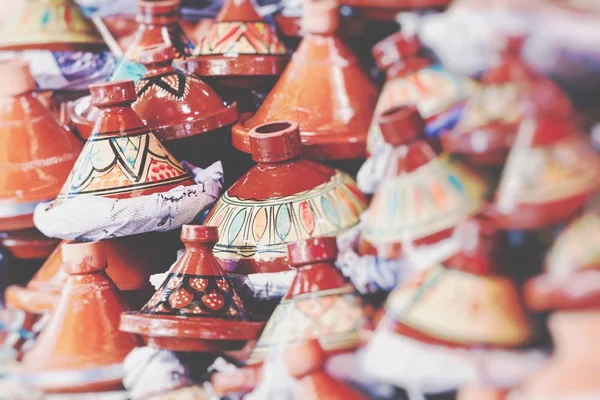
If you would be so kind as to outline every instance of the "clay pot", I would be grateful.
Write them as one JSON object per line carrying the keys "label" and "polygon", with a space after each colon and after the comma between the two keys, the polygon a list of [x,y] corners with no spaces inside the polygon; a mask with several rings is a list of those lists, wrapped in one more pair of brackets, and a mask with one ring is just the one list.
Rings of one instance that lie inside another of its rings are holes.
{"label": "clay pot", "polygon": [[185,74],[171,66],[175,56],[175,49],[168,45],[160,45],[146,48],[140,56],[140,61],[148,70],[145,77],[136,83],[137,99],[133,106],[134,110],[159,139],[178,159],[187,161],[204,168],[223,158],[226,152],[227,131],[226,127],[235,123],[238,119],[236,104],[225,106],[222,99],[204,82],[194,76]]}
{"label": "clay pot", "polygon": [[293,242],[288,245],[289,264],[297,273],[285,297],[277,307],[268,322],[248,362],[249,365],[262,363],[269,353],[310,338],[317,339],[322,347],[329,353],[334,353],[354,349],[359,343],[359,331],[365,322],[362,301],[355,288],[345,280],[334,264],[338,251],[335,237],[322,237]]}
{"label": "clay pot", "polygon": [[498,267],[495,263],[495,245],[496,235],[490,224],[479,221],[469,221],[463,235],[461,249],[442,263],[426,270],[414,279],[397,287],[389,296],[386,303],[386,318],[379,324],[397,333],[423,342],[454,347],[480,347],[507,348],[525,345],[532,339],[532,332],[525,312],[522,306],[516,285],[509,279],[498,273]]}
{"label": "clay pot", "polygon": [[196,184],[191,177],[145,125],[131,107],[137,98],[133,81],[122,81],[94,85],[90,86],[93,105],[101,110],[101,114],[95,125],[92,136],[85,145],[77,161],[57,198],[61,200],[89,194],[120,198],[127,198],[159,192],[164,192],[181,185],[186,186]]}
{"label": "clay pot", "polygon": [[392,108],[410,105],[415,105],[427,123],[426,133],[434,139],[437,146],[437,137],[440,131],[452,127],[460,114],[466,100],[475,87],[475,83],[469,79],[452,73],[439,65],[433,65],[431,59],[421,56],[422,46],[417,36],[407,36],[402,32],[398,32],[375,44],[372,50],[372,54],[379,69],[386,72],[386,80],[375,110],[375,115],[371,123],[367,144],[367,152],[371,153],[384,142],[377,119],[380,114]]}
{"label": "clay pot", "polygon": [[359,245],[359,253],[376,255],[384,259],[398,259],[402,254],[402,246],[410,243],[417,246],[434,244],[451,236],[456,226],[478,211],[482,205],[483,184],[481,180],[461,167],[450,164],[446,158],[438,156],[422,135],[425,123],[415,107],[402,107],[391,109],[381,114],[378,121],[385,141],[393,147],[385,168],[383,177],[377,188],[366,216]]}
{"label": "clay pot", "polygon": [[313,159],[342,161],[364,159],[366,152],[366,140],[369,126],[377,100],[378,90],[365,74],[359,68],[356,58],[335,34],[338,26],[338,11],[335,1],[311,1],[306,2],[303,22],[306,35],[288,66],[261,106],[253,116],[243,114],[239,123],[234,126],[231,139],[235,148],[247,153],[251,152],[249,131],[263,124],[277,120],[291,120],[298,121],[301,130],[303,154]]}
{"label": "clay pot", "polygon": [[4,20],[1,25],[0,34],[0,50],[18,50],[33,49],[59,51],[77,51],[104,50],[106,47],[102,38],[91,21],[85,17],[74,0],[30,0],[21,2],[10,14],[3,14]]}
{"label": "clay pot", "polygon": [[425,9],[429,8],[444,9],[450,4],[451,0],[339,0],[339,4],[350,6],[355,8],[361,17],[379,21],[384,21],[393,20],[400,11],[416,9]]}
{"label": "clay pot", "polygon": [[[38,203],[54,199],[66,179],[81,149],[81,145],[74,135],[60,125],[52,113],[40,100],[35,92],[35,84],[26,61],[18,59],[0,60],[0,147],[13,150],[4,151],[0,157],[0,231],[9,231],[33,227],[33,210]],[[28,146],[19,146],[26,142]]]}
{"label": "clay pot", "polygon": [[472,386],[474,387],[470,387],[460,388],[457,395],[457,400],[506,400],[507,392],[502,390],[491,389],[491,388]]}
{"label": "clay pot", "polygon": [[254,339],[258,336],[264,324],[251,321],[229,278],[225,275],[212,253],[212,249],[218,239],[217,227],[186,225],[182,228],[181,239],[186,249],[182,257],[171,268],[167,277],[161,286],[140,312],[122,314],[120,330],[147,336],[150,345],[175,351],[220,352],[226,350],[241,349],[246,341]]}
{"label": "clay pot", "polygon": [[106,274],[107,260],[103,242],[93,243],[67,243],[62,246],[63,260],[63,267],[68,276],[66,283],[50,320],[33,347],[24,357],[22,363],[11,371],[15,378],[33,387],[49,392],[79,392],[113,390],[121,387],[119,366],[127,355],[139,342],[135,336],[118,331],[119,316],[126,308],[115,285]]}
{"label": "clay pot", "polygon": [[14,258],[21,260],[33,260],[46,259],[52,253],[59,243],[60,239],[49,238],[45,236],[35,228],[29,228],[15,231],[0,232],[0,244],[2,248],[8,250]]}
{"label": "clay pot", "polygon": [[500,63],[486,72],[481,79],[481,84],[467,102],[464,113],[455,128],[442,136],[442,143],[447,152],[460,154],[475,164],[487,166],[502,166],[517,134],[521,123],[529,109],[536,109],[538,113],[559,116],[567,116],[570,112],[569,100],[557,85],[537,73],[527,66],[520,56],[524,40],[520,37],[507,37]]}
{"label": "clay pot", "polygon": [[187,60],[181,67],[186,69],[189,73],[193,73],[224,87],[252,89],[262,89],[269,88],[281,73],[288,61],[287,51],[275,32],[269,24],[258,14],[250,0],[227,0],[214,22],[210,27],[210,31],[198,44],[193,57]]}
{"label": "clay pot", "polygon": [[302,158],[299,128],[297,123],[290,121],[277,121],[254,128],[249,134],[253,159],[258,163],[239,180],[225,192],[205,219],[205,224],[218,226],[220,239],[213,251],[226,271],[240,274],[271,273],[288,270],[287,244],[294,241],[314,237],[340,234],[358,223],[360,215],[366,206],[366,201],[351,178],[342,172]]}

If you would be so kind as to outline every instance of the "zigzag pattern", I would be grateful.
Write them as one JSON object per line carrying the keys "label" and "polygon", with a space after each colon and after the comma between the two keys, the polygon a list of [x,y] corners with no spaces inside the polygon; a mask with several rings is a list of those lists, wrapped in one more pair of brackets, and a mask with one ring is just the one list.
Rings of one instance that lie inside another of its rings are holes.
{"label": "zigzag pattern", "polygon": [[213,25],[210,32],[201,42],[198,46],[198,55],[205,55],[244,54],[285,54],[286,50],[284,46],[279,40],[269,25],[263,22],[256,22],[252,23],[244,22],[221,22]]}

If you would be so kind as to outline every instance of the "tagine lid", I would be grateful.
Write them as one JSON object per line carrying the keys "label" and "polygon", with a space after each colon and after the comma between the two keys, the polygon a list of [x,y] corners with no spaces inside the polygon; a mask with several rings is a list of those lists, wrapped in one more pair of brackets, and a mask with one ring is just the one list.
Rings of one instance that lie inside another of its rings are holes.
{"label": "tagine lid", "polygon": [[421,43],[417,35],[408,35],[401,31],[399,31],[383,39],[375,44],[372,50],[373,57],[378,68],[383,71],[386,71],[394,65],[402,62],[408,58],[415,57],[421,49]]}
{"label": "tagine lid", "polygon": [[20,5],[15,11],[16,15],[5,15],[0,28],[0,50],[17,50],[34,49],[60,51],[89,50],[101,50],[106,48],[103,39],[91,21],[84,16],[79,6],[74,0],[32,0],[27,1],[19,1]]}
{"label": "tagine lid", "polygon": [[386,314],[392,322],[391,327],[399,334],[409,336],[425,342],[461,347],[488,346],[505,348],[524,345],[532,338],[532,332],[516,286],[511,280],[498,274],[498,268],[494,260],[493,244],[494,234],[487,223],[471,220],[463,224],[461,250],[441,264],[433,266],[411,281],[396,288],[388,297],[385,308]]}
{"label": "tagine lid", "polygon": [[220,239],[214,250],[225,270],[242,274],[287,271],[287,244],[293,241],[314,237],[341,234],[359,222],[359,217],[366,207],[366,200],[350,176],[327,166],[302,158],[299,128],[297,123],[292,121],[276,121],[255,127],[250,134],[253,160],[259,162],[222,195],[206,218],[206,223],[219,227]]}
{"label": "tagine lid", "polygon": [[93,243],[67,243],[62,246],[64,271],[69,275],[53,314],[32,348],[26,353],[21,364],[10,371],[15,378],[34,387],[41,388],[48,392],[100,390],[110,390],[120,387],[122,375],[119,367],[128,353],[139,344],[136,336],[118,331],[119,316],[126,308],[115,285],[104,272],[107,266],[106,253],[102,241]]}
{"label": "tagine lid", "polygon": [[175,50],[172,46],[163,44],[145,48],[140,56],[140,61],[148,71],[143,78],[136,83],[137,100],[132,107],[161,141],[181,139],[211,131],[233,124],[238,121],[237,104],[226,106],[223,101],[211,87],[195,76],[187,74],[172,67],[172,63],[176,56]]}
{"label": "tagine lid", "polygon": [[[347,160],[364,158],[366,153],[366,143],[368,130],[378,98],[378,89],[362,71],[353,53],[334,35],[338,22],[338,11],[335,1],[306,1],[305,6],[304,22],[307,32],[286,69],[260,107],[253,116],[242,116],[240,122],[233,127],[232,137],[233,144],[238,150],[249,153],[250,147],[249,133],[251,129],[274,120],[293,120],[299,122],[305,155],[311,158],[325,160]],[[320,26],[317,21],[324,21]]]}
{"label": "tagine lid", "polygon": [[85,145],[58,197],[59,200],[85,195],[93,195],[124,198],[167,191],[178,186],[187,186],[195,184],[192,178],[146,126],[130,106],[137,100],[134,81],[121,81],[94,85],[90,86],[93,105],[101,109],[102,114],[96,123],[91,137]]}
{"label": "tagine lid", "polygon": [[250,357],[248,364],[257,364],[265,360],[271,352],[309,338],[317,339],[325,350],[332,353],[353,349],[359,345],[359,332],[365,321],[365,317],[361,298],[354,287],[348,283],[334,265],[338,255],[336,237],[319,237],[293,242],[288,245],[288,257],[290,266],[298,271],[286,295],[276,308],[264,329]]}
{"label": "tagine lid", "polygon": [[[13,149],[4,152],[0,159],[0,228],[4,231],[33,227],[32,215],[36,205],[41,202],[52,200],[59,192],[81,150],[81,144],[73,134],[61,126],[50,110],[43,104],[34,92],[35,84],[26,61],[14,58],[0,61],[0,144],[6,149]],[[15,146],[16,143],[27,143],[27,146]]]}

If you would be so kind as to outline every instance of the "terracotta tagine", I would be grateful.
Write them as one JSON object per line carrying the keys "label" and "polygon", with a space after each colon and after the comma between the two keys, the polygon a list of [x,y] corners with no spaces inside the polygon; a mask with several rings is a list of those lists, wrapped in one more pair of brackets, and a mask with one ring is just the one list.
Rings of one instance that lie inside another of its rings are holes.
{"label": "terracotta tagine", "polygon": [[485,212],[499,226],[506,229],[521,229],[526,230],[539,229],[566,220],[581,209],[600,185],[600,159],[593,149],[586,137],[582,135],[573,120],[557,114],[532,114],[522,123],[519,134],[508,158],[497,188],[494,201]]}
{"label": "terracotta tagine", "polygon": [[351,178],[344,173],[301,157],[301,144],[298,124],[291,121],[278,121],[255,127],[249,135],[253,159],[258,163],[237,182],[224,193],[207,216],[204,223],[219,227],[220,240],[215,247],[214,253],[226,271],[242,274],[288,271],[287,244],[294,241],[318,236],[339,235],[359,222],[359,216],[366,207],[366,201]]}
{"label": "terracotta tagine", "polygon": [[362,17],[378,21],[383,20],[394,20],[395,16],[401,11],[424,9],[433,8],[440,9],[444,9],[450,4],[451,0],[340,0],[340,4],[350,6],[356,9]]}
{"label": "terracotta tagine", "polygon": [[304,18],[303,23],[306,35],[280,79],[253,116],[242,116],[240,122],[233,127],[233,145],[242,152],[250,153],[250,144],[249,131],[264,123],[286,119],[299,121],[302,136],[303,152],[308,157],[323,160],[345,161],[363,159],[366,153],[366,140],[369,126],[377,100],[378,90],[358,66],[356,58],[335,34],[339,18],[337,5],[334,0],[308,0],[304,5]]}
{"label": "terracotta tagine", "polygon": [[136,83],[137,99],[133,106],[134,110],[159,139],[178,159],[187,161],[199,167],[207,167],[213,163],[222,159],[226,152],[227,131],[226,127],[238,121],[236,104],[226,106],[221,98],[203,81],[192,75],[187,75],[171,66],[176,55],[174,47],[167,45],[159,45],[146,48],[140,56],[140,61],[148,70],[145,76]]}
{"label": "terracotta tagine", "polygon": [[476,164],[483,165],[500,166],[504,163],[528,108],[534,107],[541,113],[567,116],[571,110],[569,100],[556,84],[532,70],[521,58],[522,45],[525,40],[521,37],[507,37],[500,63],[486,72],[481,79],[481,84],[469,99],[462,117],[452,131],[448,132],[442,136],[442,143],[447,152],[460,154]]}
{"label": "terracotta tagine", "polygon": [[325,369],[325,364],[327,357],[318,340],[312,339],[289,346],[285,351],[284,362],[290,374],[298,380],[298,385],[294,390],[294,399],[299,400],[311,399],[312,400],[366,400],[368,397],[361,394],[342,382],[330,376]]}
{"label": "terracotta tagine", "polygon": [[431,137],[437,137],[440,131],[452,127],[460,115],[466,99],[472,92],[475,86],[471,80],[452,73],[439,65],[434,65],[432,60],[421,55],[422,46],[417,36],[406,35],[402,32],[398,32],[375,44],[372,50],[372,54],[379,69],[386,72],[386,80],[375,110],[375,116],[371,124],[367,144],[367,151],[371,153],[384,142],[377,120],[378,115],[390,108],[411,105],[415,105],[427,123],[426,133]]}
{"label": "terracotta tagine", "polygon": [[257,12],[253,5],[251,0],[227,0],[211,26],[209,32],[198,44],[194,52],[194,56],[185,62],[188,71],[220,85],[224,87],[252,89],[262,89],[269,88],[283,71],[288,60],[287,51],[274,30]]}
{"label": "terracotta tagine", "polygon": [[45,329],[40,335],[33,348],[26,353],[21,364],[13,368],[10,372],[14,377],[31,386],[49,392],[83,392],[112,390],[120,388],[122,375],[119,367],[127,354],[139,343],[136,336],[118,331],[119,316],[126,308],[115,285],[106,274],[107,260],[103,242],[93,243],[67,243],[62,246],[65,272],[69,275],[53,314]]}
{"label": "terracotta tagine", "polygon": [[416,246],[434,244],[451,236],[456,226],[478,211],[482,205],[483,182],[476,176],[464,169],[448,163],[446,158],[438,156],[431,146],[421,137],[425,123],[415,107],[407,107],[393,108],[381,114],[378,120],[385,141],[393,147],[386,164],[384,175],[375,192],[370,207],[365,217],[359,248],[359,254],[372,254],[385,259],[395,259],[401,256],[403,244],[411,243]]}
{"label": "terracotta tagine", "polygon": [[4,15],[0,30],[0,50],[15,50],[36,49],[57,51],[92,50],[104,50],[106,47],[102,38],[91,21],[84,16],[75,0],[29,0],[17,2],[20,4],[9,14]]}
{"label": "terracotta tagine", "polygon": [[359,332],[364,322],[364,313],[361,299],[354,287],[345,280],[334,264],[339,254],[335,237],[322,237],[293,242],[288,245],[289,265],[296,270],[296,275],[287,293],[270,318],[248,362],[250,365],[263,362],[270,352],[310,338],[317,339],[324,350],[329,353],[333,353],[351,350],[359,345]]}
{"label": "terracotta tagine", "polygon": [[122,314],[120,330],[148,337],[149,345],[176,351],[217,352],[227,350],[241,349],[248,340],[253,340],[257,338],[264,323],[251,321],[242,302],[229,279],[212,253],[212,249],[218,239],[217,227],[209,226],[185,225],[182,230],[181,239],[185,246],[185,253],[171,268],[167,277],[161,286],[140,312]]}

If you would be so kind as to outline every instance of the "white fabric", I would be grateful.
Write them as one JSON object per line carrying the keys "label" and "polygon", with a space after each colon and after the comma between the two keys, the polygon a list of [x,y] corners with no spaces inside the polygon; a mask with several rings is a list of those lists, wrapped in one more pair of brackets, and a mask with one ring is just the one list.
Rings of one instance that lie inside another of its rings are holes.
{"label": "white fabric", "polygon": [[375,148],[370,156],[361,167],[357,175],[357,186],[364,194],[373,194],[375,191],[384,174],[388,159],[393,147],[386,143],[383,144]]}
{"label": "white fabric", "polygon": [[272,354],[265,362],[262,368],[262,377],[261,381],[254,391],[244,396],[244,400],[294,400],[297,389],[297,381],[289,373],[285,366],[281,352],[272,352]]}
{"label": "white fabric", "polygon": [[164,193],[159,193],[127,199],[114,199],[89,195],[76,197],[65,200],[61,203],[53,202],[37,205],[34,215],[34,223],[41,232],[49,237],[80,241],[94,241],[156,231],[160,232],[172,230],[191,222],[204,210],[211,206],[218,198],[222,189],[222,164],[218,162],[204,170],[194,167],[187,163],[182,163],[192,174],[198,184],[186,187],[181,186]]}

